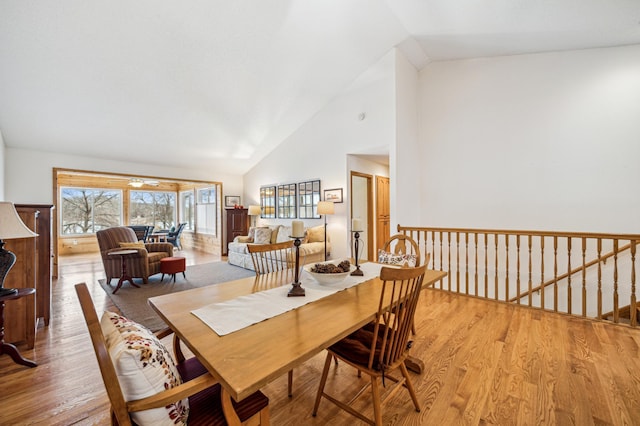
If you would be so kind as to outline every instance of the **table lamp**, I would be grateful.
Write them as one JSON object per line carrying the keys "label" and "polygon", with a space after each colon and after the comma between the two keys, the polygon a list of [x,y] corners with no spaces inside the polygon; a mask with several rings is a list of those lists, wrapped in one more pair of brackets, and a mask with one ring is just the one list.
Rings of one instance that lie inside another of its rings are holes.
{"label": "table lamp", "polygon": [[4,249],[5,240],[9,239],[28,238],[37,236],[37,234],[30,230],[21,220],[12,202],[0,202],[0,296],[3,296],[17,293],[17,289],[4,289],[4,283],[5,277],[13,266],[16,260],[15,254],[8,250]]}
{"label": "table lamp", "polygon": [[256,225],[256,216],[260,216],[261,214],[261,206],[259,205],[249,205],[248,210],[248,215],[252,217],[252,226],[255,227]]}
{"label": "table lamp", "polygon": [[327,220],[326,215],[333,215],[335,211],[334,208],[334,202],[328,201],[318,201],[317,211],[319,215],[324,215],[324,260],[327,261]]}

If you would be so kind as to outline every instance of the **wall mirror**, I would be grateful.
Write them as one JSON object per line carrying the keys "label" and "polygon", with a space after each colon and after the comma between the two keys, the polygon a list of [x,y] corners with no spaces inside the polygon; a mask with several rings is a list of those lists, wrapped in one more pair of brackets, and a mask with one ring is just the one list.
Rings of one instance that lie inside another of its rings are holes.
{"label": "wall mirror", "polygon": [[260,188],[260,192],[261,218],[276,218],[276,186],[265,186]]}
{"label": "wall mirror", "polygon": [[277,197],[278,201],[277,206],[277,217],[285,219],[293,218],[297,218],[296,190],[296,183],[292,184],[285,184],[277,186]]}
{"label": "wall mirror", "polygon": [[320,216],[317,211],[317,206],[320,199],[320,180],[314,180],[310,181],[302,182],[298,184],[299,214],[299,218],[303,219],[320,218]]}

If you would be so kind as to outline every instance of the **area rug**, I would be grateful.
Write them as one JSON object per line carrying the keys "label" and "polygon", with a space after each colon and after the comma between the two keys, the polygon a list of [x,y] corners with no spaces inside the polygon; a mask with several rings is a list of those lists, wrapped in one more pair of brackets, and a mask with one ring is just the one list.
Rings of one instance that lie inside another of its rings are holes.
{"label": "area rug", "polygon": [[124,316],[145,326],[155,332],[167,326],[147,303],[147,298],[207,286],[243,278],[255,275],[253,271],[249,270],[220,261],[200,265],[188,266],[186,272],[186,279],[180,273],[176,275],[176,282],[174,283],[172,278],[165,275],[164,282],[160,281],[162,274],[157,274],[150,277],[147,284],[142,284],[142,279],[133,279],[141,288],[132,287],[127,281],[115,294],[111,294],[117,283],[117,279],[113,279],[110,286],[106,284],[106,279],[100,279],[99,284]]}

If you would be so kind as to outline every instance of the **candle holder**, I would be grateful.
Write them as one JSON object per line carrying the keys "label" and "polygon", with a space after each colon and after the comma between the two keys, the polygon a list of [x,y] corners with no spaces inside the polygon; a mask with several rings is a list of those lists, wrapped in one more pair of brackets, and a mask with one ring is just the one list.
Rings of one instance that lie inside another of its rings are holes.
{"label": "candle holder", "polygon": [[349,275],[356,276],[363,276],[364,274],[362,270],[360,269],[359,260],[360,243],[359,238],[359,232],[362,232],[360,231],[352,231],[354,234],[354,243],[355,259],[355,263],[356,269]]}
{"label": "candle holder", "polygon": [[301,283],[299,280],[299,270],[300,272],[299,263],[299,247],[301,243],[300,237],[290,237],[294,238],[295,254],[295,262],[294,281],[290,290],[287,295],[289,297],[305,297],[305,289],[301,287]]}

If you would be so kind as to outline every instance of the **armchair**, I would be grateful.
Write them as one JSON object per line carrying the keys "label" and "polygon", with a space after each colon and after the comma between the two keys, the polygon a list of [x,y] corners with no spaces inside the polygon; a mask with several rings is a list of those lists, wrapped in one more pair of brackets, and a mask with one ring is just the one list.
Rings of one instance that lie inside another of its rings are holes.
{"label": "armchair", "polygon": [[125,257],[127,271],[132,278],[142,278],[145,285],[148,281],[148,277],[155,274],[160,273],[160,259],[173,256],[173,245],[167,242],[157,243],[139,243],[135,232],[131,228],[124,226],[119,227],[113,227],[95,232],[97,238],[108,284],[114,278],[120,277],[122,270],[122,261],[116,256],[109,256],[109,252],[120,250],[122,248],[121,243],[126,243],[131,248],[138,250],[138,254]]}

